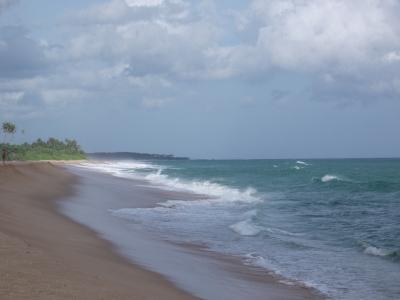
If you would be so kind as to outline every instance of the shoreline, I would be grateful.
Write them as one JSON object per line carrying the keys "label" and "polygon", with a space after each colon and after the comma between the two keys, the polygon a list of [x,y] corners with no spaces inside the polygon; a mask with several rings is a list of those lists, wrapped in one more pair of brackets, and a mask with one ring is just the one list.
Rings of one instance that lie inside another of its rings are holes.
{"label": "shoreline", "polygon": [[[109,213],[110,201],[102,204],[91,202],[108,188],[119,194],[117,204],[123,207],[153,207],[167,198],[195,199],[201,196],[190,193],[167,191],[142,181],[117,177],[93,171],[83,171],[76,167],[80,162],[23,162],[0,166],[0,191],[2,200],[0,204],[0,255],[3,259],[0,263],[0,298],[5,299],[116,299],[195,299],[199,298],[210,299],[228,298],[233,299],[324,299],[319,293],[307,287],[290,285],[280,282],[280,278],[260,269],[244,265],[240,258],[221,254],[190,244],[174,244],[153,236],[147,232],[137,232]],[[140,195],[133,202],[131,196],[136,193]],[[125,233],[118,232],[124,227]]]}
{"label": "shoreline", "polygon": [[[70,165],[69,170],[82,178],[82,183],[78,190],[78,194],[85,197],[73,197],[61,202],[61,210],[72,219],[100,233],[103,238],[111,242],[116,248],[120,254],[146,268],[161,274],[185,290],[203,299],[265,299],[267,294],[269,299],[324,299],[320,292],[312,288],[297,284],[288,284],[283,278],[264,269],[245,265],[240,258],[219,253],[191,244],[182,244],[164,240],[162,236],[154,235],[145,228],[137,229],[141,226],[133,221],[127,221],[111,215],[110,211],[126,208],[151,208],[170,199],[186,201],[204,199],[204,196],[186,192],[166,190],[159,186],[155,186],[145,180],[118,177],[97,171],[78,168]],[[118,198],[113,196],[118,193]],[[207,291],[203,290],[206,285]]]}
{"label": "shoreline", "polygon": [[58,211],[56,200],[73,194],[73,186],[79,183],[79,178],[61,167],[47,162],[25,162],[0,166],[0,257],[0,299],[195,299],[193,296],[179,289],[160,275],[147,270],[116,254],[111,244],[99,237],[97,233],[69,219]]}

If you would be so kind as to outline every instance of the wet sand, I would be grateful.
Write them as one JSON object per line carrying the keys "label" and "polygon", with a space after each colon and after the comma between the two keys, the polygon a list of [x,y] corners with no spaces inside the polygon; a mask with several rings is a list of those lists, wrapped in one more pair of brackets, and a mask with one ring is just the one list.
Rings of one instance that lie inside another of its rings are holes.
{"label": "wet sand", "polygon": [[0,166],[0,299],[195,299],[191,295],[179,289],[160,275],[146,270],[116,254],[111,244],[98,237],[96,233],[72,221],[58,212],[55,199],[73,195],[73,186],[79,183],[79,178],[64,169],[45,162],[39,163],[23,163],[5,166]]}

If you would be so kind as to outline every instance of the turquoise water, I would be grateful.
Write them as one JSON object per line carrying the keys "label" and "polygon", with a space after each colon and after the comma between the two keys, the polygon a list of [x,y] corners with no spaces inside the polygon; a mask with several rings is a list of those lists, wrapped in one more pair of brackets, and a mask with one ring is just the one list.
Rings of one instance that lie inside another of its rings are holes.
{"label": "turquoise water", "polygon": [[115,216],[134,220],[144,227],[170,240],[190,242],[206,246],[215,251],[242,257],[244,263],[259,266],[281,275],[288,284],[299,283],[315,287],[333,299],[400,299],[400,159],[360,159],[356,160],[222,160],[161,161],[145,162],[110,162],[103,168],[119,176],[132,176],[145,178],[153,183],[167,189],[186,190],[210,196],[198,201],[177,201],[173,199],[154,208],[140,209],[128,208],[113,212]]}

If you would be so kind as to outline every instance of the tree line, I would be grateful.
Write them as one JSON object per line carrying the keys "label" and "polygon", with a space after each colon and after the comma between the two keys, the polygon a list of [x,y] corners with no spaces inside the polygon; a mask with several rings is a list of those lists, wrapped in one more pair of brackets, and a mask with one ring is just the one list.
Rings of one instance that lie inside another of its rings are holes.
{"label": "tree line", "polygon": [[[5,160],[70,160],[72,159],[77,160],[86,158],[85,154],[81,147],[75,139],[69,139],[61,140],[51,137],[45,141],[39,138],[32,143],[13,144],[12,141],[17,129],[16,124],[9,122],[5,122],[2,124],[3,140],[1,147],[3,155],[5,154]],[[20,133],[24,133],[23,129]]]}

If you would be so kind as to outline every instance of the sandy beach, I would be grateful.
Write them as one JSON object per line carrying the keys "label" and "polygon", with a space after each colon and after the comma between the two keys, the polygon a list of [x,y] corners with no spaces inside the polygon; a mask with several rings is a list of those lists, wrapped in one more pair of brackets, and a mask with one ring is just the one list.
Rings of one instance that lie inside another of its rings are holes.
{"label": "sandy beach", "polygon": [[95,233],[71,221],[57,212],[53,200],[72,193],[71,186],[77,181],[77,177],[47,162],[0,166],[0,299],[193,299],[195,298],[177,288],[159,275],[136,266],[114,253],[110,244],[98,238]]}

